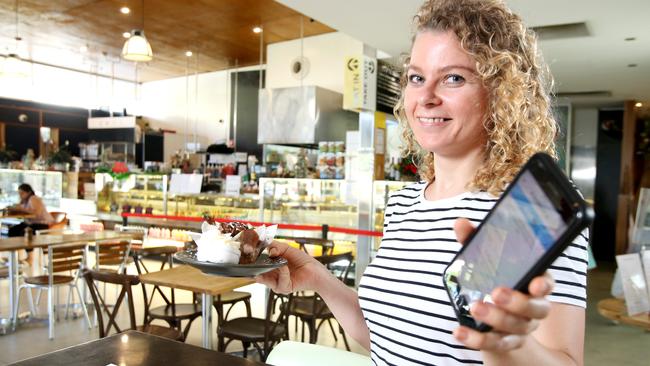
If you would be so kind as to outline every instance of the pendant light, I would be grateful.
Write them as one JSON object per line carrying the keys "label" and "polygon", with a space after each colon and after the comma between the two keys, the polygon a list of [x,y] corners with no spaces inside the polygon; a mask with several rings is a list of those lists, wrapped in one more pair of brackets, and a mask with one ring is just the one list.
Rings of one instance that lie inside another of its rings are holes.
{"label": "pendant light", "polygon": [[17,78],[27,77],[28,73],[26,69],[26,65],[21,59],[18,54],[18,44],[21,40],[21,38],[18,34],[18,20],[19,15],[18,0],[16,0],[15,3],[15,45],[14,52],[10,53],[4,60],[1,71],[0,73],[6,76],[9,76]]}
{"label": "pendant light", "polygon": [[144,34],[144,0],[142,0],[142,12],[141,25],[142,29],[135,29],[131,31],[131,36],[125,41],[122,52],[122,57],[127,60],[138,62],[147,62],[153,60],[153,55],[151,46]]}

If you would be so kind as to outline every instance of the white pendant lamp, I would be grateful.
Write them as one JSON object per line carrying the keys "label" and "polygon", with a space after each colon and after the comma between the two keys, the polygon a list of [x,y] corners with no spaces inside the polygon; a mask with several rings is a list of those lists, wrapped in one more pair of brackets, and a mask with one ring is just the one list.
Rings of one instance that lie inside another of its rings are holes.
{"label": "white pendant lamp", "polygon": [[127,60],[138,62],[147,62],[153,59],[152,47],[146,38],[143,30],[137,29],[131,30],[131,36],[125,41],[122,52],[122,57]]}
{"label": "white pendant lamp", "polygon": [[146,38],[144,32],[144,0],[142,0],[142,8],[141,29],[135,29],[131,31],[131,35],[125,42],[122,51],[122,57],[127,60],[138,62],[147,62],[153,59],[152,47]]}

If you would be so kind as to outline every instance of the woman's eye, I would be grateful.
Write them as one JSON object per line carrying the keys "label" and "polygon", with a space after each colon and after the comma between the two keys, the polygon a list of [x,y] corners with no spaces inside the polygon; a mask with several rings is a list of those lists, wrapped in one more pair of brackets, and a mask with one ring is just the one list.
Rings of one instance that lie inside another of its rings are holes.
{"label": "woman's eye", "polygon": [[445,84],[449,84],[458,85],[462,84],[465,80],[465,78],[457,74],[451,74],[446,76],[443,82]]}
{"label": "woman's eye", "polygon": [[420,75],[414,74],[412,74],[408,76],[408,79],[409,83],[417,84],[421,84],[424,80]]}

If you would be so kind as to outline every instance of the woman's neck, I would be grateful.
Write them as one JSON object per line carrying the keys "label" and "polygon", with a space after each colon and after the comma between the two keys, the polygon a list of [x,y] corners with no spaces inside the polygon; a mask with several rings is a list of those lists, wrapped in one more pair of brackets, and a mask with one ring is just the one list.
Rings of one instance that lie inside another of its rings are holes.
{"label": "woman's neck", "polygon": [[467,186],[471,181],[479,168],[483,162],[484,156],[484,149],[476,149],[459,156],[448,156],[434,155],[434,161],[435,177],[433,182],[430,183],[425,192],[425,198],[432,201],[452,197],[467,191]]}

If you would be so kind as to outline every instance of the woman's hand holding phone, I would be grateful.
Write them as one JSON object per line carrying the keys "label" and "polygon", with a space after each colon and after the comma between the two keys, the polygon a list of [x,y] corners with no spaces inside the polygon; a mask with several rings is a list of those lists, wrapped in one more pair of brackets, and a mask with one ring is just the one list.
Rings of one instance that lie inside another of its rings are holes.
{"label": "woman's hand holding phone", "polygon": [[[502,287],[496,288],[491,294],[495,304],[483,302],[475,303],[471,308],[471,315],[477,320],[491,326],[492,330],[488,332],[481,332],[462,325],[454,331],[454,337],[466,346],[470,348],[491,352],[507,352],[519,348],[525,343],[526,339],[538,326],[540,321],[548,316],[551,304],[545,297],[551,293],[554,285],[553,279],[546,273],[542,276],[535,277],[530,283],[528,289],[529,294]],[[455,231],[458,242],[464,243],[475,229],[468,219],[458,219],[455,224]]]}

